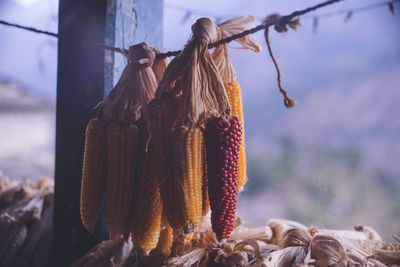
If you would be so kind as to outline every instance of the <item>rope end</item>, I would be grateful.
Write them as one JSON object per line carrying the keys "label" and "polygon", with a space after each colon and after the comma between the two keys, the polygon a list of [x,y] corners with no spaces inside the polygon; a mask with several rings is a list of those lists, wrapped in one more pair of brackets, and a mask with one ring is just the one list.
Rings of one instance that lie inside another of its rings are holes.
{"label": "rope end", "polygon": [[295,107],[297,103],[297,101],[293,99],[288,96],[285,96],[284,100],[284,104],[286,108],[289,108],[287,109]]}

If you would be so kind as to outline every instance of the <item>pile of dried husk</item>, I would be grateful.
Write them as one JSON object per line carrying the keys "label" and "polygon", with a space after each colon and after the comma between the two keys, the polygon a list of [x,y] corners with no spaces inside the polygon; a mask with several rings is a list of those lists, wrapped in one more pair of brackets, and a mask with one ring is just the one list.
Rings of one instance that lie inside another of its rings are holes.
{"label": "pile of dried husk", "polygon": [[54,189],[54,185],[53,180],[46,178],[41,178],[36,182],[32,182],[26,179],[11,179],[3,175],[0,170],[0,266],[45,266],[48,258],[48,253],[52,238],[53,195]]}
{"label": "pile of dried husk", "polygon": [[371,227],[357,226],[352,231],[319,229],[313,226],[309,228],[297,222],[279,219],[270,219],[265,226],[252,229],[248,229],[243,226],[240,219],[237,219],[234,231],[229,239],[218,242],[208,223],[204,222],[202,230],[187,238],[183,246],[173,249],[175,254],[163,259],[158,255],[151,255],[143,258],[136,254],[130,241],[116,240],[105,241],[94,248],[72,266],[280,266],[317,266],[321,267],[336,266],[400,266],[400,239],[394,235],[396,244],[382,241],[381,237]]}

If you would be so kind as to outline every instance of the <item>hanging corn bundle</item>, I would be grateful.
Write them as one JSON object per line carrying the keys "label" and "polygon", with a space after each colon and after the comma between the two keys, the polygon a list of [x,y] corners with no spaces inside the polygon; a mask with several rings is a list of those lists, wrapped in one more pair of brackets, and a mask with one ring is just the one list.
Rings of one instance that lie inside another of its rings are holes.
{"label": "hanging corn bundle", "polygon": [[[139,162],[134,193],[132,210],[129,227],[133,243],[136,249],[144,255],[148,255],[150,251],[159,246],[164,247],[164,253],[166,244],[158,244],[158,242],[164,243],[163,239],[164,235],[162,231],[162,205],[156,172],[156,168],[160,163],[153,156],[157,154],[156,147],[152,144],[148,144],[149,133],[148,128],[148,124],[152,116],[150,105],[148,105],[145,120],[141,121],[143,130],[139,136],[140,143],[139,154]],[[168,64],[168,59],[162,59],[158,60],[153,58],[155,62],[151,66],[154,72],[157,84],[161,78]],[[159,50],[152,48],[153,52],[159,52]],[[159,241],[160,233],[162,238]]]}
{"label": "hanging corn bundle", "polygon": [[[219,238],[230,236],[230,230],[224,230],[224,236],[221,229],[230,229],[235,216],[237,187],[237,168],[238,156],[229,158],[230,170],[230,178],[221,175],[219,165],[222,161],[210,162],[215,160],[209,151],[214,151],[220,148],[212,139],[219,138],[219,132],[208,130],[217,118],[223,118],[231,121],[226,136],[226,141],[230,142],[230,137],[235,135],[235,142],[222,148],[220,154],[229,155],[229,152],[238,154],[241,137],[241,125],[237,116],[232,115],[227,95],[224,89],[223,82],[208,50],[208,44],[221,39],[221,33],[217,26],[208,19],[202,17],[192,26],[193,36],[184,49],[169,65],[157,89],[156,97],[149,106],[151,139],[150,143],[159,148],[159,153],[155,156],[161,164],[156,167],[164,210],[171,226],[175,231],[177,237],[181,237],[194,231],[200,227],[202,218],[207,212],[210,195],[212,214],[213,221],[213,228]],[[210,159],[205,159],[206,155],[210,155]],[[215,195],[221,193],[221,198]],[[224,215],[229,212],[229,216]]]}
{"label": "hanging corn bundle", "polygon": [[[218,69],[224,84],[232,110],[232,114],[236,115],[240,120],[242,127],[242,139],[239,152],[238,175],[238,190],[241,191],[247,181],[246,162],[244,131],[244,120],[242,98],[241,88],[236,80],[236,73],[229,59],[227,43],[216,47],[212,55],[214,61]],[[218,26],[221,32],[222,38],[226,38],[252,28],[256,26],[256,19],[252,16],[244,16],[220,23]],[[251,50],[255,52],[261,51],[260,47],[255,40],[248,35],[247,36],[234,40],[241,44],[242,48]]]}
{"label": "hanging corn bundle", "polygon": [[112,238],[117,238],[122,235],[127,237],[130,231],[128,223],[132,209],[136,181],[143,170],[137,166],[143,166],[145,144],[147,139],[146,126],[146,105],[154,96],[154,92],[157,85],[154,73],[150,67],[154,60],[155,54],[145,43],[130,47],[128,55],[128,64],[124,70],[119,81],[104,101],[98,105],[98,119],[93,119],[88,125],[86,136],[85,152],[82,181],[81,196],[81,214],[82,222],[88,230],[93,231],[100,212],[105,194],[106,198],[106,223]]}

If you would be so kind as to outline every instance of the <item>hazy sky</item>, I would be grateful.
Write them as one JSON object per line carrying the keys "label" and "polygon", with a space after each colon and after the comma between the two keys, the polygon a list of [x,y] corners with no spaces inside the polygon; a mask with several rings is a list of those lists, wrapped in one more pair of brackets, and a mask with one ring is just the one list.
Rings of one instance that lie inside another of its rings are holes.
{"label": "hazy sky", "polygon": [[[8,28],[0,25],[0,76],[20,83],[28,89],[54,97],[56,89],[56,73],[57,43],[55,38],[40,35],[20,30]],[[0,5],[0,17],[1,19],[25,25],[29,25],[57,33],[57,27],[58,1],[54,0],[1,0]]]}

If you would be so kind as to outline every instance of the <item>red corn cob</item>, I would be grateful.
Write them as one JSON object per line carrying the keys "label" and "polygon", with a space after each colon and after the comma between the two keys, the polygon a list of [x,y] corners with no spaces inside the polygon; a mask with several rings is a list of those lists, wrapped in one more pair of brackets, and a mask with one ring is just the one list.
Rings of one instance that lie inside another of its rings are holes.
{"label": "red corn cob", "polygon": [[207,155],[208,187],[211,209],[211,217],[212,227],[218,239],[228,238],[233,230],[235,216],[237,196],[237,189],[238,167],[239,154],[242,132],[241,124],[239,119],[235,114],[227,119],[223,116],[209,118],[206,124],[206,143]]}

